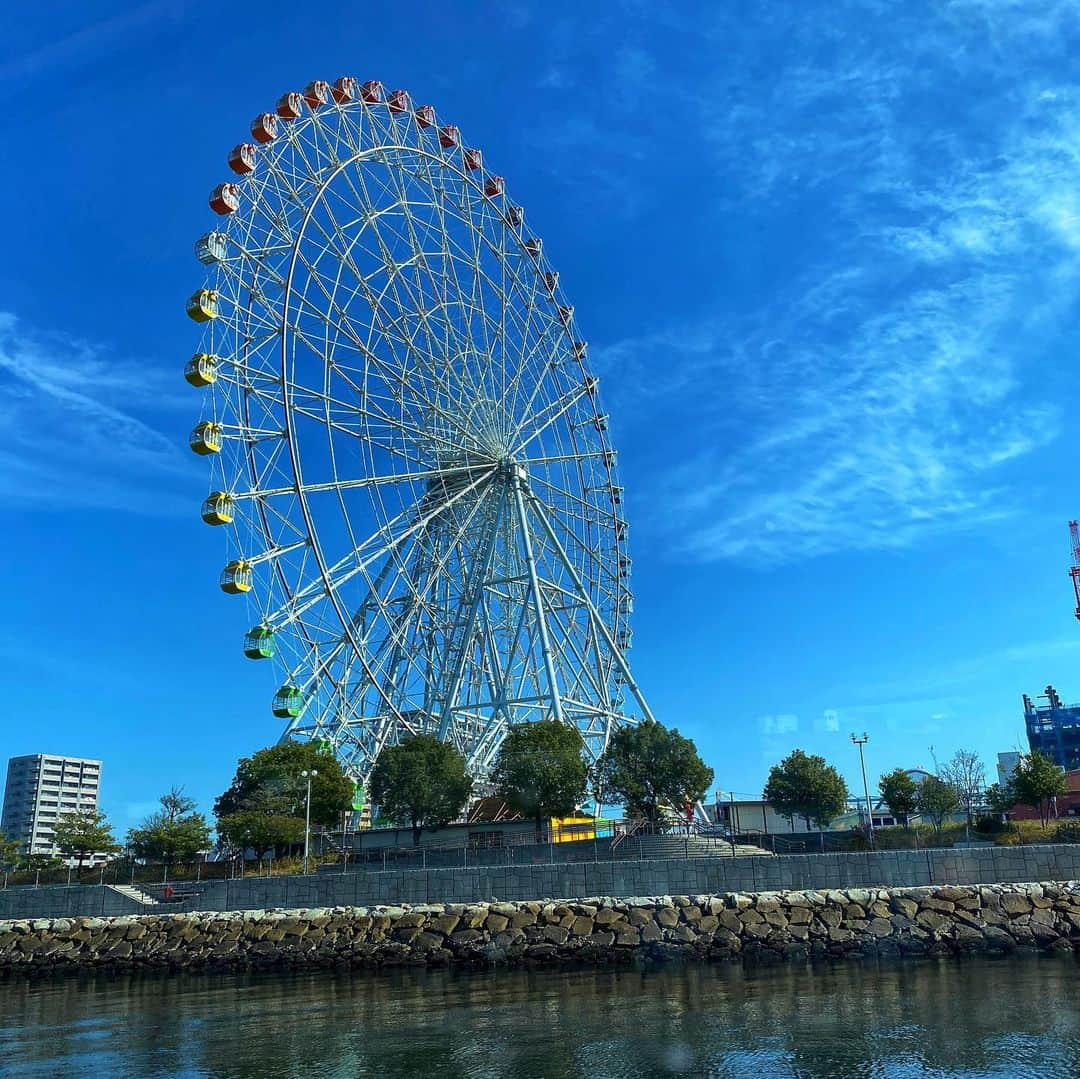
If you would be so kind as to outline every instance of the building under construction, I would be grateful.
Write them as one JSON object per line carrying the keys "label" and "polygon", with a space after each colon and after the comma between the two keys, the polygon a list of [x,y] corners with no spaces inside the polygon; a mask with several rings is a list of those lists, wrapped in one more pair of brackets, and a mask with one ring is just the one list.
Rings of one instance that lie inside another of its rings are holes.
{"label": "building under construction", "polygon": [[1038,695],[1039,700],[1045,699],[1048,704],[1036,706],[1027,694],[1023,695],[1024,713],[1028,743],[1032,752],[1038,751],[1068,771],[1080,769],[1080,704],[1064,706],[1061,697],[1052,685],[1048,685],[1043,694]]}

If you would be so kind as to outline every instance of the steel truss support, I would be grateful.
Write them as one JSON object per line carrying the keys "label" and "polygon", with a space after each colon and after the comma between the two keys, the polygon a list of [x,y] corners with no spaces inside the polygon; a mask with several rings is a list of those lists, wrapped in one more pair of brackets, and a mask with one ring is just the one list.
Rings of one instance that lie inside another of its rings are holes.
{"label": "steel truss support", "polygon": [[545,512],[544,503],[530,490],[530,503],[556,553],[570,576],[579,594],[584,601],[596,631],[601,635],[626,681],[645,718],[653,722],[654,716],[633,676],[626,660],[585,589],[580,577],[559,540]]}
{"label": "steel truss support", "polygon": [[536,563],[522,490],[522,481],[519,472],[515,469],[511,482],[518,524],[520,528],[529,579],[529,586],[534,606],[544,666],[549,685],[553,718],[560,722],[565,722],[562,703],[552,652],[545,611],[536,568]]}

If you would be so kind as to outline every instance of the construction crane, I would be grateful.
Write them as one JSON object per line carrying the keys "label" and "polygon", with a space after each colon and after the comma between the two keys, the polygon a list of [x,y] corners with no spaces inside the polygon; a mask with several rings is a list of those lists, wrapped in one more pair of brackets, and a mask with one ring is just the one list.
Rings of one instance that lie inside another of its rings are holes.
{"label": "construction crane", "polygon": [[1080,621],[1080,522],[1074,520],[1069,522],[1072,562],[1069,573],[1073,583],[1076,602],[1075,616]]}

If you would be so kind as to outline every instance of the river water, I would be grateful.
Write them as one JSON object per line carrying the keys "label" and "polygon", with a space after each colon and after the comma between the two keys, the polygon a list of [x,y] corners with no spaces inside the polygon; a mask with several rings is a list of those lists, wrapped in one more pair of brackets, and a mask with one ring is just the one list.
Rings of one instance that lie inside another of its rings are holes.
{"label": "river water", "polygon": [[767,967],[747,970],[737,965],[676,967],[645,971],[505,971],[457,974],[407,970],[391,974],[137,977],[0,982],[0,1076],[219,1079],[352,1079],[356,1077],[465,1079],[682,1076],[823,1079],[827,1077],[1080,1077],[1080,963],[1068,956]]}

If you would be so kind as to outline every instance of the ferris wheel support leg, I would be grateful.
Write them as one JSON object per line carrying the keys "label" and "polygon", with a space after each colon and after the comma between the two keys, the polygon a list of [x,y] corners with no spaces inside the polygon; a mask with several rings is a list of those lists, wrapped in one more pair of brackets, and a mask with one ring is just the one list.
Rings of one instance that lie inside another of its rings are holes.
{"label": "ferris wheel support leg", "polygon": [[543,601],[540,590],[529,526],[522,491],[521,477],[516,475],[512,478],[512,486],[519,525],[521,529],[531,593],[537,618],[543,660],[550,690],[553,715],[557,721],[564,722],[562,704],[549,637]]}
{"label": "ferris wheel support leg", "polygon": [[484,586],[490,570],[496,547],[505,499],[505,492],[500,496],[489,527],[489,533],[485,541],[483,555],[474,563],[472,573],[466,589],[468,605],[458,633],[458,651],[448,689],[441,703],[441,714],[438,734],[439,740],[445,740],[451,725],[454,705],[460,690],[468,659],[468,648],[473,635],[484,594]]}
{"label": "ferris wheel support leg", "polygon": [[565,551],[544,511],[544,504],[534,493],[530,492],[532,507],[555,551],[567,570],[581,598],[585,603],[596,630],[606,643],[630,690],[647,720],[655,721],[655,717],[636,682],[626,660],[588,594],[579,575]]}

